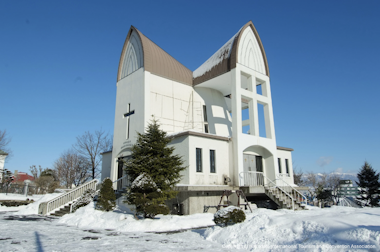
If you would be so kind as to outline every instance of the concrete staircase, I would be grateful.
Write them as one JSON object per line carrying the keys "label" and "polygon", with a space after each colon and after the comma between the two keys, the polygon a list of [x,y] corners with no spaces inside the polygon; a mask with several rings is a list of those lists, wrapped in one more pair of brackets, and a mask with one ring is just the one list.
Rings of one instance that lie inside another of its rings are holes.
{"label": "concrete staircase", "polygon": [[70,207],[76,200],[80,198],[87,189],[92,189],[96,191],[97,191],[97,188],[98,180],[96,179],[93,180],[88,182],[75,188],[70,191],[58,196],[57,197],[50,200],[49,201],[40,203],[38,211],[38,214],[43,215],[49,215],[53,213],[56,214],[61,214],[63,215],[68,212],[66,211],[70,212]]}
{"label": "concrete staircase", "polygon": [[64,206],[60,208],[61,209],[55,211],[55,212],[50,214],[50,215],[58,217],[62,217],[63,215],[68,214],[70,213],[70,209],[72,204],[70,204],[65,206]]}
{"label": "concrete staircase", "polygon": [[283,190],[277,187],[265,187],[265,194],[281,208],[289,209],[294,210],[306,210],[305,205],[302,205],[300,201],[297,201],[297,199],[291,196]]}

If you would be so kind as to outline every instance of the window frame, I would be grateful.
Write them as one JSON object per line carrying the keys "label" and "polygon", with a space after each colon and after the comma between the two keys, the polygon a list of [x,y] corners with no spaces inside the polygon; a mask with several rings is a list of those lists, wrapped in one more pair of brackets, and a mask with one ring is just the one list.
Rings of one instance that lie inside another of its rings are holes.
{"label": "window frame", "polygon": [[202,148],[196,148],[196,172],[202,172],[203,168],[202,170]]}
{"label": "window frame", "polygon": [[[216,173],[216,160],[215,155],[216,151],[215,150],[211,150],[210,148],[210,173]],[[214,154],[211,154],[212,153]]]}
{"label": "window frame", "polygon": [[204,127],[205,133],[209,133],[209,128],[207,116],[207,109],[206,105],[203,105],[203,111]]}
{"label": "window frame", "polygon": [[285,162],[286,174],[290,175],[289,174],[289,168],[288,159],[285,159]]}

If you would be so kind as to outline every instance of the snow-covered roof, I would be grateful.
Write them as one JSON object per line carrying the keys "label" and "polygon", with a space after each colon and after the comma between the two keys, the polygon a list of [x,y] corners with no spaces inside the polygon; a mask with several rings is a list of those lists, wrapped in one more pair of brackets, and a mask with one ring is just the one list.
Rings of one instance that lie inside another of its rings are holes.
{"label": "snow-covered roof", "polygon": [[203,75],[221,62],[222,60],[227,59],[230,57],[231,52],[233,44],[233,43],[238,36],[240,32],[241,29],[228,41],[217,51],[205,62],[193,72],[193,78],[195,78],[199,77]]}
{"label": "snow-covered roof", "polygon": [[260,38],[256,29],[251,21],[249,21],[226,43],[203,64],[193,72],[193,84],[194,86],[216,77],[230,71],[232,69],[236,68],[236,63],[238,63],[238,58],[239,44],[245,30],[248,29],[252,29],[253,34],[257,44],[257,48],[260,52],[259,54],[262,62],[265,69],[263,73],[269,76],[269,70],[266,55]]}

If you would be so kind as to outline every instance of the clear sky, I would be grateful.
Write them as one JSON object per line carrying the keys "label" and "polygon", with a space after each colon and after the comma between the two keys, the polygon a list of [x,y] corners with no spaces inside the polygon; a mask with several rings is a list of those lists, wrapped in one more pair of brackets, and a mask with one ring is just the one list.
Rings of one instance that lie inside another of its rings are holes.
{"label": "clear sky", "polygon": [[54,1],[35,1],[1,0],[0,8],[0,129],[7,131],[12,140],[9,146],[14,154],[4,166],[8,169],[28,172],[31,165],[53,168],[54,161],[76,141],[76,137],[87,131],[94,131],[101,128],[109,133],[113,133],[117,70],[121,52],[128,30],[132,25],[191,70],[195,70],[251,19],[254,24],[264,45],[269,65],[277,145],[292,148],[294,166],[304,171],[323,172],[336,171],[357,172],[366,159],[378,171],[380,171],[380,111],[379,107],[380,79],[380,1],[242,1]]}

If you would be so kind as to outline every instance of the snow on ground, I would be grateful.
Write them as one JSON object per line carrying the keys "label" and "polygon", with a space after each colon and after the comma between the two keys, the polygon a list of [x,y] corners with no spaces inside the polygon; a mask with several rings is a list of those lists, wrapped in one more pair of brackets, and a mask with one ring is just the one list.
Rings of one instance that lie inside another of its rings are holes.
{"label": "snow on ground", "polygon": [[[310,252],[320,248],[324,251],[347,251],[347,246],[368,246],[362,251],[368,251],[369,247],[376,251],[380,251],[380,208],[361,208],[335,207],[322,209],[315,207],[309,207],[309,210],[302,211],[280,210],[257,209],[252,213],[246,211],[247,217],[245,222],[224,228],[217,226],[206,229],[202,234],[203,239],[217,243],[228,249],[244,249],[253,251],[258,248],[262,251],[293,251],[299,249],[307,251],[309,245]],[[80,228],[105,229],[114,229],[121,232],[157,232],[186,229],[213,225],[213,214],[196,214],[188,216],[169,216],[158,215],[157,219],[135,220],[133,215],[113,212],[106,213],[94,210],[93,203],[79,210],[75,213],[63,217],[57,222],[59,223]]]}
{"label": "snow on ground", "polygon": [[[28,211],[22,210],[17,213],[0,214],[0,251],[29,251],[33,250],[44,251],[145,251],[149,250],[160,251],[192,251],[196,250],[211,251],[234,251],[238,250],[247,251],[380,251],[380,208],[361,208],[336,207],[321,209],[311,206],[309,210],[302,211],[255,209],[253,213],[246,212],[247,216],[245,222],[224,228],[217,226],[201,229],[190,230],[180,233],[168,234],[146,233],[186,229],[212,225],[213,214],[198,214],[187,216],[164,216],[160,215],[155,219],[135,220],[133,215],[122,209],[118,209],[113,212],[103,212],[95,210],[92,202],[91,204],[59,219],[36,218],[40,221],[32,221],[25,216],[27,212],[33,212],[32,207]],[[11,216],[17,214],[16,220],[5,220]]]}
{"label": "snow on ground", "polygon": [[27,215],[28,214],[37,214],[38,212],[38,207],[41,202],[44,202],[56,197],[62,193],[47,194],[45,195],[30,195],[26,196],[18,194],[10,194],[0,193],[0,200],[28,200],[26,199],[32,200],[32,198],[35,202],[28,205],[25,205],[17,207],[11,207],[1,206],[0,204],[0,212],[9,211],[18,211],[18,213]]}
{"label": "snow on ground", "polygon": [[183,252],[200,250],[201,251],[226,252],[231,250],[222,247],[222,245],[206,240],[197,232],[189,232],[169,234],[161,234],[137,232],[120,232],[115,230],[95,229],[81,229],[76,227],[59,224],[56,219],[49,221],[45,220],[29,221],[25,219],[15,220],[7,220],[0,214],[0,252],[17,251],[46,251],[76,252],[93,251],[113,251],[111,252],[126,251],[130,252],[139,251],[151,251],[168,252],[179,251]]}
{"label": "snow on ground", "polygon": [[7,193],[9,194],[1,193],[0,194],[0,200],[22,200],[31,199],[36,200],[40,198],[45,195],[29,195],[27,196],[19,194]]}
{"label": "snow on ground", "polygon": [[247,214],[246,222],[225,228],[215,227],[207,229],[204,234],[205,239],[221,244],[226,248],[243,248],[252,251],[256,249],[260,251],[294,251],[298,249],[300,251],[357,251],[357,249],[349,250],[362,246],[367,247],[361,251],[368,251],[370,247],[374,251],[380,251],[380,208],[366,208],[362,209],[345,207],[335,207],[322,209],[314,207],[310,207],[310,209],[305,211],[275,210],[257,209],[251,214]]}
{"label": "snow on ground", "polygon": [[159,215],[154,219],[146,219],[136,220],[133,214],[120,213],[122,211],[105,212],[94,210],[94,203],[90,203],[90,204],[77,210],[75,213],[63,216],[58,222],[58,223],[81,228],[94,229],[114,229],[123,232],[163,232],[210,226],[215,224],[212,220],[214,215],[210,213],[202,214],[197,214],[185,216],[169,215]]}
{"label": "snow on ground", "polygon": [[[48,201],[62,194],[63,193],[51,193],[53,194],[38,195],[30,197],[29,199],[31,199],[31,198],[35,200],[35,202],[27,205],[18,207],[17,212],[12,214],[17,215],[27,215],[38,214],[38,208],[40,203]],[[6,207],[0,206],[0,212],[3,211],[14,211],[15,209],[16,208],[10,207]]]}

